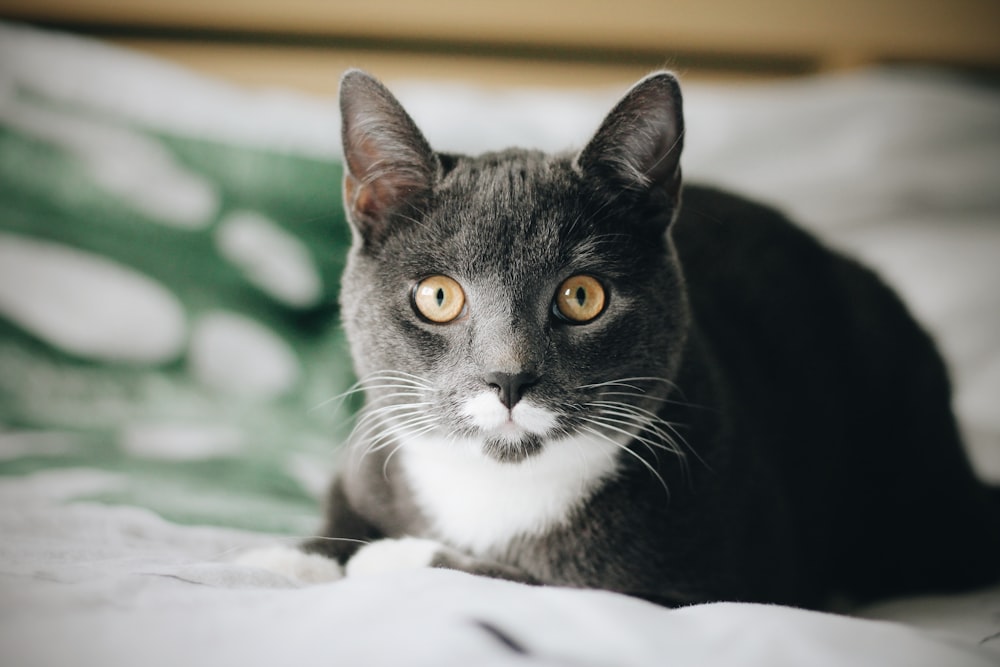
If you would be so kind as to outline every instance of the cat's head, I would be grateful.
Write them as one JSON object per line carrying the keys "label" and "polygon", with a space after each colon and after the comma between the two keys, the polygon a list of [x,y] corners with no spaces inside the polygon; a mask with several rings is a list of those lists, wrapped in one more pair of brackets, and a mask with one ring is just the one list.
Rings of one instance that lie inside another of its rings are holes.
{"label": "cat's head", "polygon": [[586,147],[576,154],[550,155],[518,148],[474,157],[435,153],[395,98],[379,82],[357,70],[343,76],[341,94],[345,162],[344,199],[354,239],[341,290],[343,315],[358,373],[367,388],[369,446],[387,445],[391,438],[437,437],[464,443],[499,461],[517,462],[576,437],[619,445],[658,432],[653,413],[670,393],[689,322],[682,278],[667,232],[680,204],[681,98],[676,78],[667,73],[655,73],[636,84],[610,112]]}

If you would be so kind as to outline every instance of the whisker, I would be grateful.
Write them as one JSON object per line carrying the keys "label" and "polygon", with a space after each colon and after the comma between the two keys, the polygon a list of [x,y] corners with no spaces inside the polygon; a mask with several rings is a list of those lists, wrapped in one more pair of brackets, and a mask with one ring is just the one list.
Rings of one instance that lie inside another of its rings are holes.
{"label": "whisker", "polygon": [[408,412],[415,414],[422,414],[427,412],[428,407],[434,404],[430,401],[414,401],[410,400],[400,403],[391,403],[384,405],[379,404],[392,400],[416,398],[425,398],[424,393],[414,396],[414,392],[406,391],[396,391],[385,395],[373,401],[369,401],[359,412],[351,433],[348,438],[349,443],[358,440],[360,436],[368,434],[373,426],[377,426],[383,419],[395,413]]}
{"label": "whisker", "polygon": [[[405,446],[409,443],[405,439],[400,441],[399,445],[392,450],[386,457],[383,463],[383,477],[388,480],[388,466],[393,456]],[[410,438],[415,438],[435,428],[436,424],[432,424],[409,434]]]}
{"label": "whisker", "polygon": [[615,381],[606,382],[584,385],[578,386],[577,389],[582,390],[591,389],[595,389],[612,386],[617,387],[623,387],[635,390],[632,394],[641,393],[645,393],[645,390],[641,389],[641,388],[625,382]]}
{"label": "whisker", "polygon": [[395,403],[387,405],[377,406],[366,406],[359,415],[354,425],[354,430],[357,430],[371,422],[393,413],[409,410],[416,412],[422,412],[426,406],[431,405],[431,402],[419,402],[417,403]]}
{"label": "whisker", "polygon": [[[679,440],[682,445],[705,465],[705,462],[694,448],[677,429],[677,424],[671,422],[664,419],[654,412],[629,403],[625,403],[620,401],[598,401],[590,401],[588,405],[615,407],[620,409],[639,412],[647,416],[657,424],[661,425],[667,429],[670,434],[667,439],[672,441]],[[691,406],[694,404],[683,404],[665,399],[660,400],[679,404]],[[613,392],[603,392],[601,396],[607,396]]]}
{"label": "whisker", "polygon": [[[368,454],[379,450],[384,442],[394,437],[397,433],[398,424],[382,431],[378,431],[380,426],[384,426],[384,422],[380,422],[371,425],[366,430],[355,439],[350,442],[350,446],[362,452],[359,462],[365,458]],[[425,419],[416,414],[405,416],[405,421],[402,422],[403,425],[423,425],[422,421],[418,423],[417,420]]]}
{"label": "whisker", "polygon": [[380,419],[382,416],[405,410],[410,410],[417,409],[432,405],[432,402],[423,402],[393,404],[381,406],[364,410],[358,420],[357,425],[361,425],[369,422],[375,419]]}
{"label": "whisker", "polygon": [[[642,425],[632,421],[626,421],[615,419],[602,415],[596,415],[585,419],[593,424],[597,424],[609,429],[629,436],[630,439],[643,445],[650,453],[659,466],[659,458],[657,450],[661,450],[676,454],[676,452],[663,443],[650,439],[639,434],[642,432]],[[632,433],[626,429],[619,428],[616,424],[638,427],[640,433]]]}
{"label": "whisker", "polygon": [[[656,455],[653,448],[668,452],[677,457],[685,473],[689,472],[686,454],[670,434],[666,432],[654,423],[651,423],[644,418],[633,415],[621,415],[630,419],[617,419],[603,413],[590,417],[609,425],[616,424],[635,427],[639,432],[631,436],[636,440],[645,445],[655,457]],[[644,432],[648,433],[656,440],[640,435]]]}
{"label": "whisker", "polygon": [[[339,541],[359,543],[365,545],[370,544],[370,541],[360,539],[314,535],[282,535],[269,538],[268,542],[291,542],[298,543],[310,540]],[[206,559],[211,562],[223,563],[227,562],[230,556],[237,554],[241,554],[255,548],[254,545],[240,545],[217,551]],[[107,561],[111,562],[112,558]]]}
{"label": "whisker", "polygon": [[426,417],[414,418],[400,424],[395,424],[368,443],[362,455],[362,458],[370,454],[381,450],[394,440],[398,435],[403,434],[413,437],[412,428],[417,427],[422,432],[436,426],[436,418],[432,416]]}
{"label": "whisker", "polygon": [[[677,449],[676,445],[667,433],[654,424],[650,423],[644,418],[631,414],[610,411],[606,411],[593,417],[611,423],[635,427],[640,433],[645,431],[666,441],[664,442],[649,441],[650,445],[662,450],[670,452],[682,458],[686,454]],[[642,437],[637,434],[636,438]]]}
{"label": "whisker", "polygon": [[648,399],[663,402],[667,402],[688,407],[704,407],[687,402],[682,389],[674,382],[667,378],[652,376],[635,376],[615,379],[603,382],[581,385],[575,388],[579,390],[586,390],[608,388],[618,388],[632,390],[624,392],[602,392],[603,395],[620,395],[631,396],[642,395],[647,398],[648,390],[635,383],[657,383],[665,385],[679,395],[682,401],[675,400],[664,397],[648,396]]}
{"label": "whisker", "polygon": [[301,540],[330,541],[343,542],[350,542],[364,545],[368,545],[372,543],[372,541],[368,540],[352,538],[321,536],[314,535],[310,536],[298,537],[294,539]]}
{"label": "whisker", "polygon": [[659,481],[669,501],[671,495],[668,487],[665,481],[655,468],[635,452],[618,442],[613,438],[597,429],[592,428],[588,426],[582,426],[581,429],[601,438],[617,447],[619,449],[626,452],[641,463]]}
{"label": "whisker", "polygon": [[388,454],[383,463],[382,471],[384,479],[388,481],[389,478],[388,469],[389,462],[394,455],[401,449],[405,446],[405,442],[401,442]]}
{"label": "whisker", "polygon": [[617,391],[603,391],[599,394],[604,397],[617,396],[634,397],[641,396],[643,400],[647,400],[655,402],[675,405],[683,407],[690,407],[697,408],[704,407],[684,401],[680,401],[663,397],[651,396],[640,390],[639,392]]}
{"label": "whisker", "polygon": [[674,424],[661,418],[651,411],[625,403],[604,401],[595,401],[587,404],[597,407],[604,413],[625,418],[634,418],[636,426],[663,440],[661,447],[677,456],[682,466],[685,475],[690,475],[690,467],[686,457],[688,452],[694,455],[703,465],[707,465],[701,456],[677,429]]}
{"label": "whisker", "polygon": [[[325,400],[308,409],[311,412],[334,402],[342,402],[349,396],[372,389],[386,389],[390,388],[433,390],[433,386],[418,376],[400,371],[376,371],[358,380],[343,392]],[[373,384],[378,382],[382,384]]]}
{"label": "whisker", "polygon": [[[398,420],[394,423],[388,415],[372,421],[362,430],[358,430],[357,435],[349,440],[350,446],[355,446],[364,442],[365,451],[370,452],[387,437],[391,437],[402,426],[420,423],[426,420],[436,420],[436,416],[427,414],[421,410],[415,410],[406,414],[394,416]],[[388,425],[388,429],[384,430],[373,439],[369,439],[370,435],[378,429]]]}
{"label": "whisker", "polygon": [[608,381],[578,386],[577,389],[587,389],[598,388],[606,386],[627,386],[637,389],[637,391],[645,391],[641,389],[628,384],[634,382],[658,382],[669,386],[676,389],[677,385],[672,381],[666,378],[651,376],[634,376],[630,377],[618,378]]}
{"label": "whisker", "polygon": [[[653,412],[640,407],[625,403],[614,401],[594,401],[587,404],[599,407],[601,410],[624,417],[630,416],[641,417],[649,421],[651,426],[663,434],[663,436],[673,444],[673,436],[679,438],[688,448],[692,449],[677,430],[674,424],[662,418]],[[662,431],[659,425],[666,427],[671,432]]]}
{"label": "whisker", "polygon": [[433,385],[428,381],[420,376],[408,372],[396,370],[391,371],[385,371],[402,378],[407,378],[414,383],[427,389],[433,389]]}

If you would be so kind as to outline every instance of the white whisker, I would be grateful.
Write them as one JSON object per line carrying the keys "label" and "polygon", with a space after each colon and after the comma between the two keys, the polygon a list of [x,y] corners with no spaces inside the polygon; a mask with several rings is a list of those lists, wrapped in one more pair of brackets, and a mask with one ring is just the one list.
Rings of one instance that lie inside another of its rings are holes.
{"label": "white whisker", "polygon": [[[586,419],[593,424],[598,424],[614,431],[630,436],[630,439],[641,444],[650,452],[658,466],[659,462],[658,449],[674,453],[674,451],[661,442],[656,441],[640,435],[642,425],[634,422],[615,419],[602,415],[594,415]],[[627,426],[637,427],[639,432],[633,433],[627,429],[619,428],[616,424]]]}
{"label": "white whisker", "polygon": [[[690,446],[676,430],[674,425],[663,419],[653,412],[627,403],[600,401],[594,401],[587,404],[597,406],[605,413],[623,417],[633,417],[643,422],[648,428],[652,428],[672,445],[676,446],[675,436],[690,448]],[[679,449],[675,452],[679,455],[685,455]],[[661,425],[670,431],[669,433],[661,428]]]}
{"label": "white whisker", "polygon": [[310,412],[330,404],[337,403],[337,410],[344,400],[350,396],[370,390],[396,388],[432,391],[434,387],[418,376],[399,371],[387,371],[374,372],[355,382],[348,389],[341,393],[323,401],[309,409]]}
{"label": "white whisker", "polygon": [[[414,411],[409,413],[392,417],[386,416],[385,420],[377,420],[368,425],[351,445],[363,444],[365,454],[378,450],[382,442],[393,437],[408,426],[416,425],[421,427],[424,422],[436,421],[436,416],[427,414],[423,411]],[[377,433],[374,438],[369,438],[373,433]]]}
{"label": "white whisker", "polygon": [[599,408],[603,414],[633,420],[634,425],[662,442],[657,443],[659,447],[674,454],[678,459],[685,475],[690,475],[690,468],[686,453],[691,452],[703,465],[705,462],[698,453],[677,430],[674,424],[661,418],[653,412],[633,405],[616,401],[595,401],[588,404]]}
{"label": "white whisker", "polygon": [[[407,439],[403,439],[399,443],[386,457],[383,463],[383,476],[388,480],[388,466],[393,456],[409,443]],[[436,424],[433,423],[415,431],[406,433],[410,440],[416,438],[436,428]]]}
{"label": "white whisker", "polygon": [[637,392],[619,391],[603,391],[599,394],[604,397],[617,396],[631,397],[634,398],[638,396],[645,400],[661,403],[671,404],[686,407],[700,407],[687,402],[675,400],[663,397],[653,396],[647,394],[641,390]]}
{"label": "white whisker", "polygon": [[432,416],[426,416],[424,417],[415,417],[401,423],[394,424],[389,428],[381,433],[374,439],[367,443],[362,458],[371,453],[379,451],[385,447],[400,435],[404,435],[413,437],[412,431],[416,428],[422,430],[427,426],[436,427],[436,417]]}
{"label": "white whisker", "polygon": [[[588,426],[582,426],[581,429],[612,444],[621,450],[627,453],[640,462],[660,483],[668,499],[670,498],[670,491],[665,481],[656,469],[648,462],[636,453],[607,434],[598,429],[592,428]],[[627,435],[627,432],[621,431]]]}
{"label": "white whisker", "polygon": [[374,420],[380,419],[384,416],[406,410],[411,410],[423,408],[427,406],[433,405],[433,402],[423,402],[393,404],[372,408],[367,408],[362,412],[357,424],[359,426]]}

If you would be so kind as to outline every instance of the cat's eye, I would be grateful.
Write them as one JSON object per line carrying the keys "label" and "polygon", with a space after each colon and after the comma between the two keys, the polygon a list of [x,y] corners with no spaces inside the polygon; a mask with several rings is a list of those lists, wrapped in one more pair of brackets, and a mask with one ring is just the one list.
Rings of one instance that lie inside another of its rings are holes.
{"label": "cat's eye", "polygon": [[418,314],[428,321],[439,324],[451,322],[462,314],[465,304],[465,295],[459,283],[449,277],[441,275],[434,275],[420,281],[413,287],[412,298],[413,305]]}
{"label": "cat's eye", "polygon": [[563,319],[575,323],[583,323],[590,322],[602,313],[606,304],[606,293],[601,283],[596,279],[590,276],[581,274],[569,278],[562,283],[557,291],[554,303],[554,312]]}

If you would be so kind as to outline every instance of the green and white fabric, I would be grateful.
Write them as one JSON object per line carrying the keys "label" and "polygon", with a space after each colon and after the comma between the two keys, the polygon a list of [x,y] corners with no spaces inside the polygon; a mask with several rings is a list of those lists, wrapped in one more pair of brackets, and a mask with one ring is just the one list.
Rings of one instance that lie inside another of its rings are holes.
{"label": "green and white fabric", "polygon": [[325,146],[283,145],[279,137],[245,139],[255,128],[279,124],[267,107],[295,105],[272,96],[243,93],[98,44],[59,39],[8,26],[0,28],[0,413],[0,475],[27,475],[68,468],[101,470],[115,483],[73,497],[146,507],[173,521],[228,525],[286,533],[316,530],[316,496],[329,473],[333,446],[342,439],[351,413],[332,398],[352,384],[350,365],[337,324],[337,285],[349,238],[340,203],[341,166],[330,148],[337,120],[329,104],[312,104],[327,126]]}

